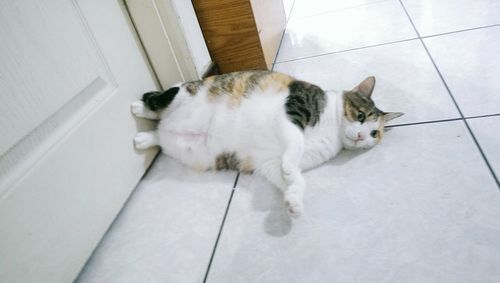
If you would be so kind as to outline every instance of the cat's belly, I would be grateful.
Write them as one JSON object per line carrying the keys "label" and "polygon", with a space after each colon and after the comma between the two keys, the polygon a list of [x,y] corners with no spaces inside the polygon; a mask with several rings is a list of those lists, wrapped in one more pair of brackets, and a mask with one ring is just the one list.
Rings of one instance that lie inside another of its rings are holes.
{"label": "cat's belly", "polygon": [[159,131],[159,140],[162,152],[176,159],[197,170],[203,171],[211,168],[213,163],[213,158],[208,145],[208,134],[203,131],[175,131],[172,130],[168,131]]}
{"label": "cat's belly", "polygon": [[[264,104],[258,100],[248,99],[238,107],[233,107],[222,104],[199,104],[195,102],[181,106],[163,114],[158,129],[159,139],[163,152],[196,169],[204,170],[217,167],[217,160],[222,156],[231,156],[236,155],[240,162],[251,160],[256,167],[262,160],[276,157],[281,155],[284,147],[279,139],[280,122],[288,122],[283,111],[282,113],[275,110],[281,108],[283,98],[278,96]],[[255,114],[258,108],[258,115]]]}
{"label": "cat's belly", "polygon": [[210,132],[206,131],[159,131],[159,139],[162,152],[180,161],[194,169],[202,171],[210,169],[242,169],[240,168],[219,168],[220,158],[230,156],[236,159],[235,162],[246,167],[242,170],[251,171],[262,162],[272,157],[276,157],[280,158],[282,151],[281,147],[276,149],[276,143],[264,141],[257,139],[242,139],[231,135],[227,133],[223,136],[219,135],[212,136]]}

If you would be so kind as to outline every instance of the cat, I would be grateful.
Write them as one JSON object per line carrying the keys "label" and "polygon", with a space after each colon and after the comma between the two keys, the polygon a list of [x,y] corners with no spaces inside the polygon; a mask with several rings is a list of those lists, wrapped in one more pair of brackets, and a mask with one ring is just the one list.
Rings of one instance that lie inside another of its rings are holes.
{"label": "cat", "polygon": [[370,148],[379,143],[383,136],[385,123],[404,114],[399,112],[383,112],[376,107],[371,97],[375,84],[375,77],[368,77],[350,91],[337,92],[324,90],[313,84],[298,80],[286,74],[270,71],[243,71],[208,77],[202,80],[180,83],[163,92],[149,92],[144,94],[142,100],[132,103],[131,110],[137,117],[160,120],[156,131],[139,132],[134,139],[135,146],[138,150],[160,145],[162,152],[193,168],[200,170],[238,170],[242,173],[255,173],[263,176],[283,192],[286,210],[293,219],[303,214],[303,197],[306,186],[302,171],[315,167],[336,156],[342,148],[351,149]]}

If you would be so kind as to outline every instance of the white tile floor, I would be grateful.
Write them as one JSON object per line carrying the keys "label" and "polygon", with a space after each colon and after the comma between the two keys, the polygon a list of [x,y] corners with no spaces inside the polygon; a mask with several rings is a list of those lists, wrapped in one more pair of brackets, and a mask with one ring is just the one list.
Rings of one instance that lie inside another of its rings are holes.
{"label": "white tile floor", "polygon": [[78,278],[80,282],[500,282],[500,190],[496,174],[500,176],[500,2],[493,0],[353,0],[286,0],[291,13],[275,69],[318,84],[326,88],[347,89],[369,74],[378,78],[374,98],[381,109],[392,111],[405,111],[406,115],[390,127],[382,144],[366,152],[343,152],[337,158],[318,168],[307,172],[308,191],[305,199],[306,215],[292,224],[284,214],[280,194],[262,179],[252,176],[241,176],[237,181],[236,172],[196,173],[163,156],[159,157],[147,177],[142,181]]}

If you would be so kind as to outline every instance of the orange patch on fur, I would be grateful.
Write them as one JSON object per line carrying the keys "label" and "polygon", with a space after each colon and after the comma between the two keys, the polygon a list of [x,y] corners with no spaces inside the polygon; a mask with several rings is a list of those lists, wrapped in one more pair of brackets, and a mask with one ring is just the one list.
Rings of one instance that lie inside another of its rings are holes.
{"label": "orange patch on fur", "polygon": [[252,163],[250,158],[248,157],[247,157],[240,162],[239,167],[239,171],[244,174],[252,174],[255,169]]}
{"label": "orange patch on fur", "polygon": [[260,80],[259,79],[258,85],[261,91],[264,91],[270,88],[275,88],[279,92],[287,89],[289,85],[294,79],[294,78],[285,74],[279,73],[270,73],[270,74],[264,77]]}
{"label": "orange patch on fur", "polygon": [[244,71],[209,77],[204,81],[204,85],[208,90],[207,96],[209,101],[213,102],[220,97],[227,97],[229,98],[228,102],[230,106],[236,107],[240,105],[241,99],[257,88],[261,91],[265,91],[271,89],[274,91],[279,92],[287,89],[289,84],[295,79],[285,74],[266,71]]}
{"label": "orange patch on fur", "polygon": [[385,126],[383,121],[383,117],[381,116],[379,119],[379,125],[380,125],[378,129],[377,142],[377,143],[381,143],[380,142],[382,139],[384,135],[384,126]]}

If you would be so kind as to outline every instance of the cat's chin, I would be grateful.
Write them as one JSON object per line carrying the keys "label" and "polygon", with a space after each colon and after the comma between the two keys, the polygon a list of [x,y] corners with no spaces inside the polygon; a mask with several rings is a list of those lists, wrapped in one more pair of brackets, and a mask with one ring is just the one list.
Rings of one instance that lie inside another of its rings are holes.
{"label": "cat's chin", "polygon": [[343,147],[348,150],[366,150],[371,148],[375,146],[376,144],[371,145],[371,144],[362,143],[346,138],[344,139],[343,140]]}
{"label": "cat's chin", "polygon": [[355,141],[346,137],[341,137],[342,142],[343,146],[344,149],[351,150],[356,150],[358,148]]}
{"label": "cat's chin", "polygon": [[370,147],[365,147],[354,145],[348,145],[344,144],[344,149],[353,151],[358,150],[368,149]]}
{"label": "cat's chin", "polygon": [[351,150],[357,150],[358,148],[353,145],[349,145],[345,144],[343,146],[344,149]]}

